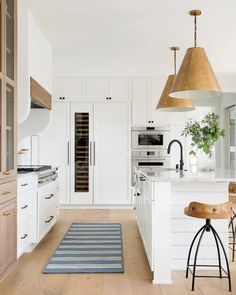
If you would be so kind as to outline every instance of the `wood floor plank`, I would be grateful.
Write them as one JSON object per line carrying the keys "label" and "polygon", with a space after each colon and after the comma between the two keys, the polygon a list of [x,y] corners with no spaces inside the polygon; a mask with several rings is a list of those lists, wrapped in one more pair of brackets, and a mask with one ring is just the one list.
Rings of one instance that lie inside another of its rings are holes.
{"label": "wood floor plank", "polygon": [[[152,273],[150,270],[141,239],[138,230],[134,215],[132,210],[97,210],[61,210],[59,220],[50,232],[34,250],[32,253],[25,254],[19,259],[11,273],[4,279],[0,283],[0,294],[5,295],[108,295],[186,295],[190,294],[199,295],[221,295],[230,294],[227,290],[227,281],[216,279],[196,279],[196,290],[193,294],[191,290],[191,278],[185,280],[185,274],[182,270],[173,272],[173,285],[154,285],[151,283],[152,279]],[[122,224],[122,229],[125,272],[117,274],[42,274],[42,271],[49,258],[57,247],[72,222],[117,222]],[[232,280],[233,290],[232,294],[236,295],[236,262],[231,264]]]}

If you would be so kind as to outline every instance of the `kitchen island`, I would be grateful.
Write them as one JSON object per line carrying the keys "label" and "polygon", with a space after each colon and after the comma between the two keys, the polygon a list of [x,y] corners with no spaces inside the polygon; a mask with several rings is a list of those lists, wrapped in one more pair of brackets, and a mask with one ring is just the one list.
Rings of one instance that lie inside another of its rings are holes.
{"label": "kitchen island", "polygon": [[[198,172],[182,171],[170,169],[152,169],[149,168],[137,170],[137,177],[135,206],[138,225],[151,270],[153,271],[153,284],[171,284],[171,270],[183,270],[186,266],[188,252],[192,240],[197,231],[205,223],[205,219],[192,218],[184,215],[184,209],[191,201],[195,201],[212,204],[224,203],[228,201],[228,182],[236,182],[236,173],[233,171],[218,169],[210,172]],[[199,264],[217,264],[217,252],[215,248],[215,243],[211,233],[207,233],[202,242],[199,252]],[[215,228],[220,236],[227,252],[228,248],[228,220],[213,220],[212,224]]]}

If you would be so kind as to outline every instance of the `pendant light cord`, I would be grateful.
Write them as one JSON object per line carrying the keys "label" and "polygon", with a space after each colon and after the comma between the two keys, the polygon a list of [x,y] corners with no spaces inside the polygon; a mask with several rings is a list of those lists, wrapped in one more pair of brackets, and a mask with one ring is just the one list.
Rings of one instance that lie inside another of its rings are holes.
{"label": "pendant light cord", "polygon": [[177,74],[176,63],[176,50],[174,50],[174,74],[176,75]]}
{"label": "pendant light cord", "polygon": [[194,19],[194,47],[197,47],[197,17],[195,14]]}

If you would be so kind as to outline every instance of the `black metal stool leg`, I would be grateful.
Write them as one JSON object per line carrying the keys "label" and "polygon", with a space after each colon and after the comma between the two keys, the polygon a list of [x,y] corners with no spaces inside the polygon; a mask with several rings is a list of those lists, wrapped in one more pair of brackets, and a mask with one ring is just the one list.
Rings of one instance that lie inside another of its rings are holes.
{"label": "black metal stool leg", "polygon": [[[234,262],[235,256],[235,240],[236,236],[235,238],[235,232],[236,228],[234,228],[234,223],[233,222],[231,223],[232,227],[231,225],[232,229],[233,241],[232,256],[232,262]],[[235,218],[232,218],[232,222],[233,220]]]}
{"label": "black metal stool leg", "polygon": [[201,232],[206,226],[205,224],[204,227],[203,225],[201,229],[200,227],[200,229],[194,237],[189,250],[187,262],[186,273],[186,278],[188,278],[189,264],[191,256],[191,254],[194,243],[198,236]]}
{"label": "black metal stool leg", "polygon": [[219,242],[223,251],[225,257],[227,270],[228,278],[229,289],[230,293],[232,291],[231,284],[231,276],[229,266],[228,258],[223,244],[218,234],[212,225],[210,225],[212,231],[213,231]]}
{"label": "black metal stool leg", "polygon": [[231,226],[232,234],[232,240],[233,238],[232,245],[233,245],[232,248],[232,262],[234,262],[235,258],[235,254],[236,248],[235,250],[236,244],[236,224],[234,227],[234,221],[236,217],[236,214],[234,210],[233,213],[233,217],[231,217],[229,225],[228,224],[229,230]]}
{"label": "black metal stool leg", "polygon": [[221,257],[219,245],[217,238],[217,236],[216,236],[214,231],[212,229],[212,233],[214,237],[217,249],[218,258],[219,268],[219,273],[221,279],[222,277],[222,272]]}
{"label": "black metal stool leg", "polygon": [[208,225],[205,225],[203,230],[199,238],[199,239],[196,250],[194,260],[193,269],[192,284],[192,291],[194,291],[195,281],[196,266],[198,253],[201,241],[204,234],[208,227]]}

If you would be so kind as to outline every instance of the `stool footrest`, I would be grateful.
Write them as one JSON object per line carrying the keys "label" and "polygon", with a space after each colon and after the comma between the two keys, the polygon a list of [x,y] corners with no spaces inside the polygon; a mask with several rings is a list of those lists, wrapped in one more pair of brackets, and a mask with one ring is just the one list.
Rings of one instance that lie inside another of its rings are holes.
{"label": "stool footrest", "polygon": [[[222,270],[226,275],[227,276],[220,276],[218,275],[219,276],[214,275],[216,276],[206,275],[195,275],[195,277],[199,277],[200,279],[200,277],[205,278],[209,277],[210,278],[228,278],[228,274],[226,270],[221,266],[217,265],[201,265],[197,264],[197,265],[194,266],[196,267],[204,267],[211,268],[215,267],[215,268],[219,269],[219,266]],[[194,265],[193,266],[192,264],[188,266],[188,268],[192,275],[193,275],[193,273],[191,267],[193,267]]]}

